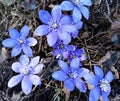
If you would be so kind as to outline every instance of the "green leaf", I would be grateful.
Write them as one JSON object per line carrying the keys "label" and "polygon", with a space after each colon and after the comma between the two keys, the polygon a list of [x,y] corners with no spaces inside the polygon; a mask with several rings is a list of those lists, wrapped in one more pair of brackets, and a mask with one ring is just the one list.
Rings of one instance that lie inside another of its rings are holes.
{"label": "green leaf", "polygon": [[9,6],[14,3],[14,0],[0,0],[1,3],[5,5]]}

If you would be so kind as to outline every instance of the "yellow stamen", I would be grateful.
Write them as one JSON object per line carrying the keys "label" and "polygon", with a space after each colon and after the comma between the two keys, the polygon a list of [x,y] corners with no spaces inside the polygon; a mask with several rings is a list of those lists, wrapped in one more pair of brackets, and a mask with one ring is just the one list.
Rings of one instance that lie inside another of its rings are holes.
{"label": "yellow stamen", "polygon": [[57,28],[57,24],[55,23],[54,22],[52,26],[54,29]]}

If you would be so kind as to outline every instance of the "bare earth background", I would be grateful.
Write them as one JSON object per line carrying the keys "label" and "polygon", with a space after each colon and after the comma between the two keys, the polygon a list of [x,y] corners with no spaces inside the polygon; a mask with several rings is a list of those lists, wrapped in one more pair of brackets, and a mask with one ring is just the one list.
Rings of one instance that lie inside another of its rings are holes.
{"label": "bare earth background", "polygon": [[[19,56],[15,58],[11,57],[10,53],[11,49],[7,49],[2,46],[2,41],[7,38],[9,37],[8,30],[11,26],[19,30],[22,26],[27,25],[29,26],[31,31],[30,36],[33,36],[33,33],[35,29],[38,25],[42,24],[39,19],[38,16],[38,11],[41,9],[45,9],[49,11],[51,11],[52,7],[55,7],[53,6],[59,4],[63,1],[61,0],[7,0],[0,0],[0,101],[88,101],[89,90],[85,93],[83,93],[79,92],[77,88],[73,92],[69,92],[64,88],[63,87],[62,83],[55,81],[51,76],[52,72],[58,67],[57,62],[57,60],[53,57],[51,53],[52,49],[48,46],[46,41],[46,37],[34,37],[38,40],[38,44],[33,48],[34,57],[35,56],[39,55],[41,57],[41,61],[45,64],[45,68],[40,76],[42,79],[42,85],[37,87],[33,87],[33,91],[28,95],[24,95],[24,94],[21,90],[21,86],[20,84],[11,89],[7,87],[7,83],[10,78],[15,74],[11,69],[11,64],[19,59]],[[119,80],[120,72],[120,0],[92,0],[93,4],[89,9],[90,9],[90,18],[88,21],[84,19],[83,20],[84,24],[81,30],[80,31],[78,38],[73,40],[71,44],[76,45],[78,45],[79,48],[84,47],[86,51],[87,55],[87,61],[83,62],[83,66],[87,68],[92,70],[92,66],[96,64],[101,66],[105,73],[110,70],[113,72],[115,78],[111,84],[112,90],[109,96],[110,101],[120,101],[120,78]],[[68,12],[63,12],[66,13]]]}

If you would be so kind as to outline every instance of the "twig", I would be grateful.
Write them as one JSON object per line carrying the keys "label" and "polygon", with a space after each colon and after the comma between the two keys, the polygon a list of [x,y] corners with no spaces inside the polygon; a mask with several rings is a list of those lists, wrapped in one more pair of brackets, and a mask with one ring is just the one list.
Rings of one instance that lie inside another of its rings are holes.
{"label": "twig", "polygon": [[110,8],[107,0],[105,0],[106,2],[108,14],[110,17]]}
{"label": "twig", "polygon": [[109,31],[106,31],[98,33],[97,34],[85,41],[89,41],[99,35],[105,34],[111,32]]}
{"label": "twig", "polygon": [[[39,43],[41,43],[39,45],[38,52],[41,50],[43,38],[41,36],[41,39]],[[43,9],[45,9],[45,6],[47,1],[45,0],[43,0]]]}
{"label": "twig", "polygon": [[45,9],[45,6],[47,2],[47,0],[43,0],[43,9]]}
{"label": "twig", "polygon": [[116,8],[115,9],[115,13],[113,14],[117,14],[118,10],[119,4],[118,0],[117,1]]}
{"label": "twig", "polygon": [[[87,51],[89,62],[91,71],[92,69],[91,60],[88,49],[86,47],[86,53]],[[87,43],[85,39],[85,44],[87,47]]]}

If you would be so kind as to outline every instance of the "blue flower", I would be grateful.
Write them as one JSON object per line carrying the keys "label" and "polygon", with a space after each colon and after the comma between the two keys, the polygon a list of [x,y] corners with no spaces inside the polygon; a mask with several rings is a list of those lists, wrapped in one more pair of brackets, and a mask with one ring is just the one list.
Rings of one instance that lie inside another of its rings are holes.
{"label": "blue flower", "polygon": [[101,95],[103,100],[104,101],[108,101],[108,97],[106,97],[110,94],[111,90],[110,82],[113,80],[113,75],[111,71],[108,72],[105,76],[105,78],[103,72],[100,67],[96,66],[94,66],[94,71],[96,75],[92,74],[88,74],[84,75],[85,80],[87,80],[89,84],[93,85],[94,86],[91,90],[89,96],[89,101],[98,101],[100,97]]}
{"label": "blue flower", "polygon": [[[79,60],[80,61],[83,61],[87,59],[87,58],[84,48],[79,49],[77,46],[76,46],[74,50],[72,51],[70,51],[68,59],[69,63],[72,59],[77,57]],[[82,66],[81,62],[80,62],[80,66]]]}
{"label": "blue flower", "polygon": [[77,38],[79,33],[79,29],[81,29],[83,24],[83,23],[84,22],[80,21],[76,23],[74,21],[73,24],[76,28],[77,30],[71,33],[71,35],[73,38]]}
{"label": "blue flower", "polygon": [[11,87],[9,88],[16,86],[20,81],[21,83],[22,89],[25,94],[29,94],[31,92],[32,88],[32,84],[38,86],[36,85],[41,85],[41,80],[39,76],[35,75],[36,74],[40,73],[41,72],[43,68],[43,64],[41,63],[42,64],[38,64],[39,62],[40,57],[38,56],[35,57],[31,59],[31,62],[29,59],[26,55],[21,55],[20,60],[20,62],[16,62],[12,64],[12,70],[15,72],[19,73],[18,75],[14,76],[10,79],[8,83],[8,87]]}
{"label": "blue flower", "polygon": [[36,39],[31,37],[27,38],[27,37],[29,34],[29,27],[25,25],[26,26],[23,26],[20,32],[20,33],[15,29],[14,28],[10,28],[9,31],[10,38],[5,39],[2,43],[5,47],[9,47],[12,48],[13,47],[11,54],[12,56],[16,56],[20,54],[22,51],[22,49],[25,54],[26,55],[30,57],[31,55],[32,57],[32,48],[31,50],[30,46],[35,46],[37,44],[37,40]]}
{"label": "blue flower", "polygon": [[57,41],[58,40],[62,40],[64,44],[67,44],[71,42],[71,37],[70,33],[75,32],[77,30],[75,26],[73,25],[72,24],[72,19],[71,17],[67,15],[63,15],[61,10],[59,6],[55,6],[52,10],[51,15],[48,11],[44,10],[40,10],[39,12],[39,16],[40,20],[45,24],[43,25],[38,26],[34,32],[35,35],[40,36],[47,35],[47,41],[49,46],[53,46]]}
{"label": "blue flower", "polygon": [[69,55],[70,51],[74,51],[75,47],[73,45],[69,45],[63,44],[63,42],[62,41],[58,41],[55,45],[53,45],[54,50],[53,51],[53,55],[57,57],[56,58],[60,59],[60,58],[64,57],[62,58],[68,58],[70,54]]}
{"label": "blue flower", "polygon": [[61,67],[61,70],[55,71],[52,75],[53,78],[59,81],[64,81],[64,85],[68,90],[73,91],[75,87],[75,86],[82,92],[86,92],[86,86],[84,82],[83,82],[81,78],[84,77],[82,76],[89,72],[89,70],[84,68],[79,68],[79,60],[80,59],[76,58],[72,60],[70,64],[70,67],[68,67],[67,63],[63,62],[65,61],[59,60],[58,61],[59,67]]}
{"label": "blue flower", "polygon": [[74,22],[79,22],[81,20],[82,16],[83,15],[87,20],[89,17],[89,11],[87,7],[85,6],[91,6],[92,5],[91,0],[71,0],[67,1],[63,1],[60,5],[61,9],[64,10],[68,11],[73,10],[73,15],[72,13]]}

